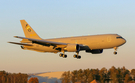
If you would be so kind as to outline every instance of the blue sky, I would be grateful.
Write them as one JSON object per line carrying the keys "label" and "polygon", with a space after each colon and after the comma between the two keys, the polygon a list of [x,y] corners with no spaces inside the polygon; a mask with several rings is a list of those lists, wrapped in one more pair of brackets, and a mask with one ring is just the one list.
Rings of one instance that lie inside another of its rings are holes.
{"label": "blue sky", "polygon": [[[124,66],[129,69],[135,68],[134,64],[135,62],[135,57],[134,52],[135,46],[134,41],[135,43],[135,9],[134,0],[126,1],[128,0],[114,0],[110,1],[102,0],[103,1],[97,0],[67,0],[38,0],[40,1],[34,0],[8,0],[4,1],[0,1],[0,33],[1,37],[0,42],[0,70],[4,70],[8,72],[12,72],[16,73],[20,72],[25,73],[48,72],[46,71],[63,71],[79,69],[96,68],[100,68],[104,67],[109,68],[112,66],[118,67],[122,67]],[[14,41],[18,42],[22,40],[14,38],[12,36],[24,36],[24,34],[20,22],[21,19],[25,19],[37,33],[38,33],[40,37],[45,39],[52,38],[76,36],[89,35],[101,34],[116,33],[124,37],[127,41],[127,43],[118,49],[118,55],[113,55],[114,50],[112,49],[104,50],[104,53],[97,55],[93,55],[89,53],[79,52],[83,59],[78,60],[72,57],[74,53],[66,53],[69,57],[65,59],[59,57],[59,53],[55,54],[51,53],[43,53],[32,51],[23,50],[17,45],[13,45],[6,42],[10,41]]]}

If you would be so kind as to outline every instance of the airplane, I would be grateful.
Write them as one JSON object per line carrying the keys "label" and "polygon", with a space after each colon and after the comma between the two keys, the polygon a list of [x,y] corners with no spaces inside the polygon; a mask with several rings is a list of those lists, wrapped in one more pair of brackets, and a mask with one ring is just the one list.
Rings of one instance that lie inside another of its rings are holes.
{"label": "airplane", "polygon": [[21,48],[25,50],[31,50],[41,52],[50,52],[55,53],[62,52],[59,55],[60,57],[67,58],[67,54],[66,56],[65,52],[75,52],[77,53],[73,55],[74,58],[81,59],[81,56],[79,54],[80,51],[84,51],[88,53],[96,54],[100,54],[103,53],[103,49],[107,49],[114,48],[114,54],[117,54],[117,49],[120,45],[121,46],[126,43],[126,40],[121,36],[117,34],[110,34],[94,35],[83,36],[71,37],[58,38],[50,39],[44,39],[40,38],[37,34],[25,20],[20,20],[25,36],[26,37],[15,36],[13,37],[23,39],[19,42],[21,43],[13,42],[7,42],[10,43],[20,45],[21,45]]}

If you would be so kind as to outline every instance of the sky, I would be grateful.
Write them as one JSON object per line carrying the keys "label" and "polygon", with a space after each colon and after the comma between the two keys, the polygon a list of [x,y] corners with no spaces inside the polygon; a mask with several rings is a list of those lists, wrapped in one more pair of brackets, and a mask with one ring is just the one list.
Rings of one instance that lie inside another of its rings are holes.
{"label": "sky", "polygon": [[[8,72],[15,73],[34,73],[54,71],[70,71],[82,69],[92,68],[96,69],[96,68],[100,69],[104,67],[108,69],[115,65],[116,68],[125,66],[128,69],[135,69],[135,51],[134,53],[135,47],[135,4],[134,6],[135,0],[79,0],[1,0],[0,3],[0,71],[4,70]],[[114,49],[105,49],[102,54],[96,54],[86,53],[82,50],[79,54],[83,57],[80,59],[73,58],[74,52],[65,52],[68,56],[67,58],[63,58],[59,57],[59,53],[56,54],[52,53],[43,53],[32,51],[26,50],[22,50],[19,45],[15,45],[6,43],[10,41],[17,42],[21,41],[21,39],[14,38],[13,36],[20,36],[24,37],[24,35],[20,22],[21,19],[25,19],[41,38],[45,39],[54,38],[64,37],[79,36],[87,35],[106,34],[118,34],[125,38],[127,42],[122,46],[118,48],[117,55],[113,55]]]}

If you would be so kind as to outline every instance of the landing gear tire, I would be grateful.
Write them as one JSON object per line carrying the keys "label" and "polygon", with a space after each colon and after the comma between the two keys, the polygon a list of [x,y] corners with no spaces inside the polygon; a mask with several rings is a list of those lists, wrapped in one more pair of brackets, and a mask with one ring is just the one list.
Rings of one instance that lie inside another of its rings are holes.
{"label": "landing gear tire", "polygon": [[118,52],[114,52],[115,56],[117,53]]}
{"label": "landing gear tire", "polygon": [[77,55],[73,55],[74,58],[77,58]]}
{"label": "landing gear tire", "polygon": [[63,58],[67,58],[67,55],[65,54],[63,54]]}
{"label": "landing gear tire", "polygon": [[81,56],[74,54],[76,55],[73,55],[74,58],[81,59]]}
{"label": "landing gear tire", "polygon": [[78,56],[77,59],[81,59],[81,56]]}
{"label": "landing gear tire", "polygon": [[117,54],[116,50],[117,52],[118,47],[114,47],[114,51],[115,49],[114,54],[116,55]]}
{"label": "landing gear tire", "polygon": [[62,57],[63,57],[64,54],[60,53],[59,56]]}

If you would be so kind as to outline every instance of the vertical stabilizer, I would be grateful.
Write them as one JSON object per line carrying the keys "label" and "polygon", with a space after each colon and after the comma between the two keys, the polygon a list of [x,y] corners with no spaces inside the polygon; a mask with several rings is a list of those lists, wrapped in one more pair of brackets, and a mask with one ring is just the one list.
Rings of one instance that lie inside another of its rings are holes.
{"label": "vertical stabilizer", "polygon": [[25,20],[20,20],[23,30],[24,31],[25,37],[30,38],[37,39],[41,39],[31,27]]}

